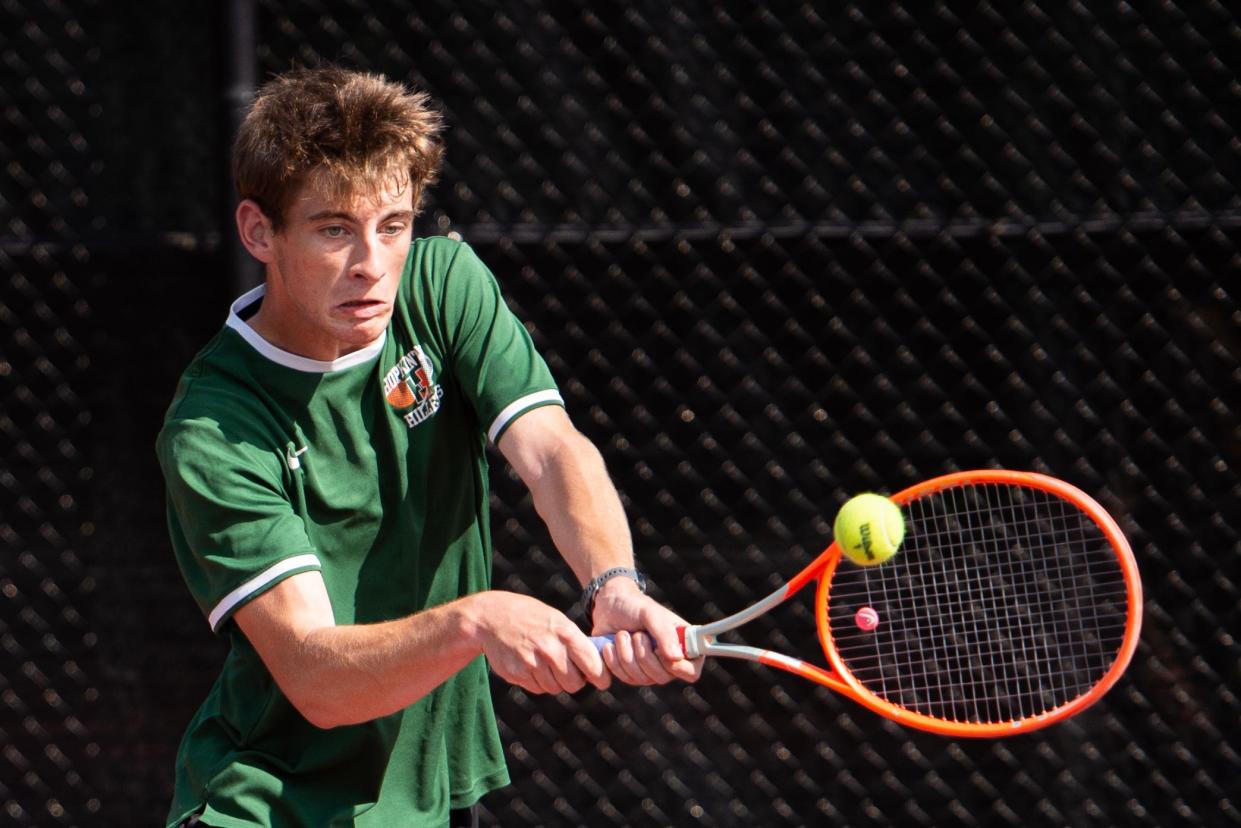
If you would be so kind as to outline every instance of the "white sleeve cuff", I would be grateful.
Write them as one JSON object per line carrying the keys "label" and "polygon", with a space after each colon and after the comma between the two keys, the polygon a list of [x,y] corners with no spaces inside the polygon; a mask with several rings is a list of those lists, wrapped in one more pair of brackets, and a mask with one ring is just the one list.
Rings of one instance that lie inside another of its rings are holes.
{"label": "white sleeve cuff", "polygon": [[230,592],[217,604],[210,614],[208,619],[212,630],[217,631],[221,622],[230,612],[247,599],[280,579],[287,574],[299,569],[321,569],[321,563],[315,554],[303,554],[280,561],[272,565]]}
{"label": "white sleeve cuff", "polygon": [[497,438],[510,423],[520,414],[533,407],[547,403],[554,403],[564,407],[564,402],[558,390],[552,389],[530,394],[518,399],[507,406],[498,414],[488,430],[488,440],[494,444]]}

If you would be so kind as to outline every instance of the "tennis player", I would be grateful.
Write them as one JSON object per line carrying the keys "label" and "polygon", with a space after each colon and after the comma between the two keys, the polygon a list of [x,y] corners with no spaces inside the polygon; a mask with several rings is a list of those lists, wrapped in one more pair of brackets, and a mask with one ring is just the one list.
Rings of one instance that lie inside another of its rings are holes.
{"label": "tennis player", "polygon": [[[260,89],[234,148],[238,231],[247,249],[266,267],[265,284],[236,300],[223,328],[193,360],[180,382],[156,446],[167,485],[171,541],[185,581],[209,622],[232,645],[218,680],[191,722],[180,746],[169,826],[435,826],[476,824],[478,798],[509,781],[489,693],[487,669],[534,694],[608,687],[613,677],[632,685],[696,679],[701,665],[681,658],[674,628],[683,621],[645,595],[622,507],[597,450],[572,426],[553,379],[523,326],[508,310],[491,273],[467,245],[444,238],[412,239],[412,225],[423,193],[436,177],[442,154],[441,123],[427,97],[379,77],[327,67],[289,71]],[[528,596],[490,589],[487,442],[493,443],[525,482],[555,544],[581,583],[594,632],[617,632],[616,643],[600,654],[567,615]]]}

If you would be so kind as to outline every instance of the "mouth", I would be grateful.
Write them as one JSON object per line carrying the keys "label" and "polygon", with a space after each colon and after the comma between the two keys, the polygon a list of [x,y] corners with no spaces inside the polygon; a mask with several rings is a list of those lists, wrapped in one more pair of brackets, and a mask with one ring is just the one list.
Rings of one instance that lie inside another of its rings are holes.
{"label": "mouth", "polygon": [[357,299],[344,302],[337,305],[337,310],[346,316],[357,319],[363,319],[372,318],[383,314],[387,308],[387,303],[379,300],[371,299]]}

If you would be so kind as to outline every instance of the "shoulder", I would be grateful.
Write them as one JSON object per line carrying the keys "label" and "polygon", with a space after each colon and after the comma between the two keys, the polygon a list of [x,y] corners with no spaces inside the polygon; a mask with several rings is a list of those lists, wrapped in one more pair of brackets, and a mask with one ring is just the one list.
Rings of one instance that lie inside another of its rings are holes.
{"label": "shoulder", "polygon": [[156,454],[167,480],[194,475],[220,482],[235,471],[258,475],[263,479],[279,479],[283,472],[281,464],[282,448],[276,440],[252,423],[243,419],[204,413],[194,416],[182,416],[166,420],[156,439]]}
{"label": "shoulder", "polygon": [[489,272],[473,248],[466,242],[444,236],[432,236],[418,239],[413,243],[410,259],[411,269],[416,277],[420,275],[434,279],[445,279],[450,275],[466,273],[485,273]]}
{"label": "shoulder", "polygon": [[253,383],[241,361],[230,355],[229,343],[221,342],[228,334],[222,334],[197,355],[181,379],[156,441],[157,453],[166,470],[188,459],[199,461],[210,458],[257,456],[277,456],[282,447],[278,433],[272,426],[271,412],[254,389]]}
{"label": "shoulder", "polygon": [[467,243],[445,236],[429,236],[417,239],[413,242],[411,256],[415,266],[434,268],[451,268],[460,256],[473,257],[473,252]]}
{"label": "shoulder", "polygon": [[166,414],[165,422],[203,418],[227,420],[251,417],[262,404],[255,389],[262,381],[253,375],[252,364],[247,348],[237,334],[226,329],[222,331],[194,357],[180,379],[173,399]]}
{"label": "shoulder", "polygon": [[497,305],[499,287],[495,277],[468,243],[447,237],[437,236],[416,240],[412,251],[407,295],[410,302],[427,312],[449,320]]}

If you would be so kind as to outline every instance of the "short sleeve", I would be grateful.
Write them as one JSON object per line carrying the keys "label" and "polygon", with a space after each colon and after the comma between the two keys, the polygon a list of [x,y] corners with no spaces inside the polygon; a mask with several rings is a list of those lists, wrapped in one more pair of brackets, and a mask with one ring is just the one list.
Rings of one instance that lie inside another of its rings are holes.
{"label": "short sleeve", "polygon": [[293,574],[322,568],[301,519],[294,511],[281,482],[281,455],[276,450],[264,449],[237,436],[228,437],[218,422],[207,418],[168,421],[157,440],[157,452],[167,487],[168,520],[174,551],[188,587],[216,632],[238,608]]}
{"label": "short sleeve", "polygon": [[525,412],[544,405],[565,405],[545,361],[537,351],[528,332],[505,303],[495,277],[468,245],[460,243],[444,277],[441,295],[441,317],[452,370],[466,395],[470,398],[491,442],[496,443],[507,427]]}

